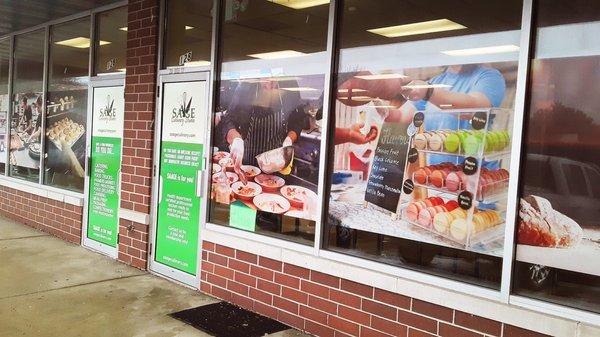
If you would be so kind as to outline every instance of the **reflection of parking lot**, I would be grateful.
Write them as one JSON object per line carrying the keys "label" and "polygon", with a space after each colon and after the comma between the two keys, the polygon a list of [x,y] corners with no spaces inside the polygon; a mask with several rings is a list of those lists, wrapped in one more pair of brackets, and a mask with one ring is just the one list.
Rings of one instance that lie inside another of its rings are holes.
{"label": "reflection of parking lot", "polygon": [[547,199],[551,202],[553,208],[571,218],[584,228],[600,228],[600,207],[598,207],[600,200],[600,170],[594,165],[561,157],[538,154],[528,154],[525,165],[525,173],[523,177],[524,187],[524,195],[537,195]]}

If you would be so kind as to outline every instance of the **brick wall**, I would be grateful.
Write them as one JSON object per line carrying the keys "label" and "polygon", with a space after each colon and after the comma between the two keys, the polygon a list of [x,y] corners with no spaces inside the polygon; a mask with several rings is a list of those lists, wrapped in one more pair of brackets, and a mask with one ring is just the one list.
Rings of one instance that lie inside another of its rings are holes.
{"label": "brick wall", "polygon": [[82,232],[82,211],[83,207],[73,205],[47,198],[20,191],[4,186],[0,186],[0,213],[14,220],[35,228],[65,240],[80,245]]}
{"label": "brick wall", "polygon": [[350,281],[315,271],[204,241],[202,254],[201,291],[280,321],[299,329],[321,337],[346,337],[350,336],[371,337],[430,337],[434,336],[451,337],[540,337],[547,336],[491,320]]}
{"label": "brick wall", "polygon": [[[130,0],[128,6],[128,20],[125,99],[125,110],[122,167],[121,208],[146,214],[150,213],[152,174],[153,137],[155,110],[155,101],[159,16],[159,0]],[[119,249],[118,260],[142,269],[146,267],[148,239],[148,226],[144,224],[139,224],[120,218],[119,229]]]}

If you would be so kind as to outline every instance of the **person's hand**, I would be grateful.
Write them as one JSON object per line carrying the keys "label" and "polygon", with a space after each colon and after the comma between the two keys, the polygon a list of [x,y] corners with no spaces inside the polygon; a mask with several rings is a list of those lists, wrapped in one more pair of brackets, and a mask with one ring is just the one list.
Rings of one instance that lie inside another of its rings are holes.
{"label": "person's hand", "polygon": [[234,168],[234,172],[238,175],[241,182],[245,185],[247,184],[247,179],[245,173],[241,169],[241,167],[244,155],[244,141],[239,137],[234,139],[230,146],[230,152],[233,162]]}
{"label": "person's hand", "polygon": [[405,99],[412,101],[418,101],[424,99],[427,94],[429,88],[427,86],[427,82],[420,80],[414,80],[402,87],[402,92],[401,92]]}
{"label": "person's hand", "polygon": [[376,126],[372,125],[370,128],[368,133],[365,136],[361,131],[364,127],[364,123],[356,123],[350,127],[351,142],[355,144],[364,144],[372,141],[376,139],[378,134],[378,130]]}
{"label": "person's hand", "polygon": [[289,137],[286,137],[282,144],[282,147],[292,146],[293,144],[293,143],[292,139],[288,136]]}

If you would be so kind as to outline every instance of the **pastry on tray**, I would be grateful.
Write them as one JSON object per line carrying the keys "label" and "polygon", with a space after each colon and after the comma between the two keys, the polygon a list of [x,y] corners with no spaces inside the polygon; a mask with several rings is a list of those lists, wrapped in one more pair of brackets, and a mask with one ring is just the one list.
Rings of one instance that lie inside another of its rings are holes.
{"label": "pastry on tray", "polygon": [[518,243],[528,245],[546,247],[566,248],[576,246],[581,240],[583,232],[582,229],[576,222],[565,215],[553,209],[551,203],[546,199],[538,196],[530,195],[520,199],[519,221],[517,237]]}

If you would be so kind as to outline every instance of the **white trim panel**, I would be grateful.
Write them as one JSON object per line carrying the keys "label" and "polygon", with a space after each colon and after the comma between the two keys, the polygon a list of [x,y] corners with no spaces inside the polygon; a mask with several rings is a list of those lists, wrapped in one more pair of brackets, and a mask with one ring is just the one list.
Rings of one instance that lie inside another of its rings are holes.
{"label": "white trim panel", "polygon": [[120,208],[119,210],[119,214],[118,214],[120,219],[128,220],[133,222],[141,224],[148,225],[150,224],[150,215],[145,213],[134,211],[128,209]]}

